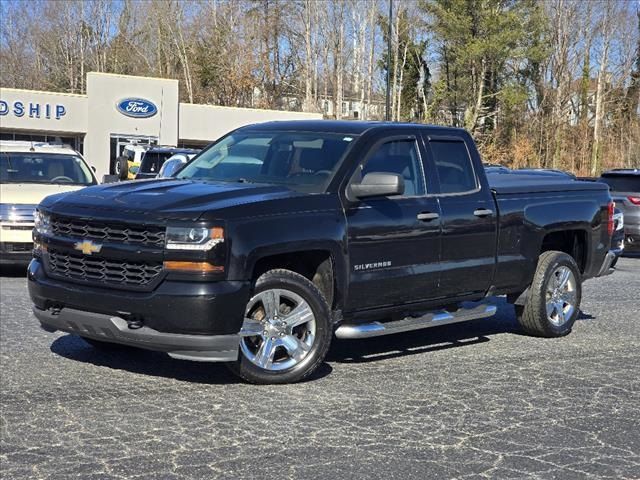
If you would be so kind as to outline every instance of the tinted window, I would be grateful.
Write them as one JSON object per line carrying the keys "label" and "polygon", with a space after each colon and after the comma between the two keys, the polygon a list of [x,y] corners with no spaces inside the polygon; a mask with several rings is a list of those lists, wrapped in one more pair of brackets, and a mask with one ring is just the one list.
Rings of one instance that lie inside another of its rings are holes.
{"label": "tinted window", "polygon": [[37,153],[0,153],[0,183],[29,183],[89,185],[94,183],[94,179],[87,165],[78,157],[74,155]]}
{"label": "tinted window", "polygon": [[609,185],[611,191],[618,192],[640,192],[640,175],[613,175],[609,176],[605,176],[601,177],[599,181],[603,182]]}
{"label": "tinted window", "polygon": [[376,172],[400,174],[404,178],[405,189],[404,196],[425,195],[424,179],[420,167],[420,158],[415,140],[397,140],[385,143],[379,146],[361,169],[362,176],[372,172]]}
{"label": "tinted window", "polygon": [[448,193],[468,192],[477,188],[476,180],[470,156],[464,142],[462,141],[441,141],[435,140],[430,142],[431,149],[438,172],[440,183],[441,193]]}
{"label": "tinted window", "polygon": [[354,137],[325,133],[291,132],[273,131],[275,132],[239,132],[229,135],[201,153],[178,174],[177,178],[186,178],[217,181],[236,182],[247,182],[285,185],[293,189],[307,192],[318,193],[324,191]]}
{"label": "tinted window", "polygon": [[171,152],[146,152],[143,157],[139,170],[139,172],[144,173],[158,173],[158,172],[165,161],[173,155]]}

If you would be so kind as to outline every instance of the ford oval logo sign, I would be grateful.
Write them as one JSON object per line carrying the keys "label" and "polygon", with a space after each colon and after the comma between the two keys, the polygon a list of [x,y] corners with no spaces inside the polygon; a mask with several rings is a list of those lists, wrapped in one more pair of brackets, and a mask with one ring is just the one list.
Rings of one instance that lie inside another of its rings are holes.
{"label": "ford oval logo sign", "polygon": [[127,98],[118,102],[116,106],[121,113],[127,116],[137,118],[146,118],[151,117],[157,113],[157,108],[155,104],[147,100],[139,98]]}

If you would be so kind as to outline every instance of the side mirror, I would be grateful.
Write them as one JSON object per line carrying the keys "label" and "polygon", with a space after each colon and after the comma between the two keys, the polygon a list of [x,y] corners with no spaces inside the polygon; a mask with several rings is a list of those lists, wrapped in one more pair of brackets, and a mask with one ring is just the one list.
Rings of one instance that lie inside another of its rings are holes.
{"label": "side mirror", "polygon": [[365,175],[360,183],[350,185],[350,196],[360,199],[375,197],[382,197],[400,195],[404,194],[405,187],[403,177],[399,174],[376,172],[372,172]]}
{"label": "side mirror", "polygon": [[93,165],[90,166],[90,167],[95,174],[97,171],[96,167]]}
{"label": "side mirror", "polygon": [[157,178],[168,178],[173,177],[176,172],[180,169],[187,163],[185,159],[179,158],[173,158],[175,159],[170,159],[165,162],[160,169]]}

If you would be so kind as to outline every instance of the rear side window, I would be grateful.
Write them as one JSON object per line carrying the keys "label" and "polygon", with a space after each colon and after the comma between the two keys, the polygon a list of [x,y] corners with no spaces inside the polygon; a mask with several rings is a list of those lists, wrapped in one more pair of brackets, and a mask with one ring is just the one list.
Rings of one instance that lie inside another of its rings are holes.
{"label": "rear side window", "polygon": [[460,193],[472,191],[477,188],[477,183],[473,167],[469,153],[465,144],[462,140],[456,141],[431,140],[429,143],[438,172],[440,183],[441,193]]}
{"label": "rear side window", "polygon": [[640,192],[640,175],[611,175],[609,176],[605,175],[598,180],[609,185],[611,191],[616,192]]}

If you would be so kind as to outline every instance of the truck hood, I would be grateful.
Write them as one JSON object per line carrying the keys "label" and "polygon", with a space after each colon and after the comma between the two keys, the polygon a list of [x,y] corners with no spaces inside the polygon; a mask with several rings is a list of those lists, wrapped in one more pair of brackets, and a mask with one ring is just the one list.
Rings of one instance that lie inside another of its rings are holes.
{"label": "truck hood", "polygon": [[21,183],[8,183],[6,184],[0,184],[0,202],[7,204],[26,204],[37,205],[47,196],[55,194],[75,191],[84,187],[77,185],[53,184]]}
{"label": "truck hood", "polygon": [[197,221],[203,214],[238,205],[304,195],[284,187],[260,184],[236,183],[219,183],[185,180],[157,179],[152,180],[133,181],[89,187],[76,192],[48,197],[40,206],[55,213],[63,213],[74,215],[104,216],[106,218],[129,219],[137,221],[161,221],[174,220]]}

